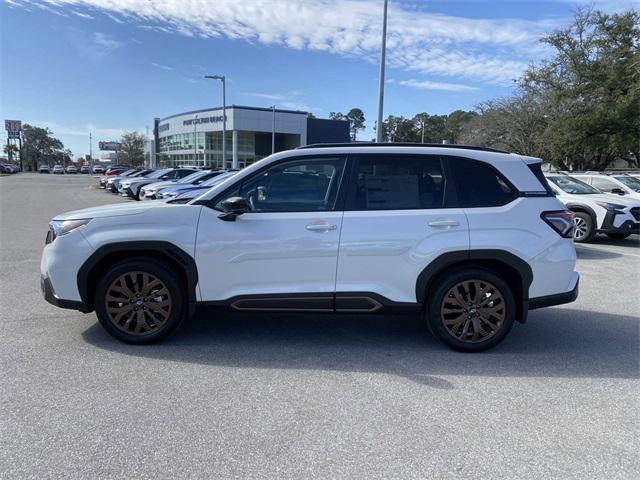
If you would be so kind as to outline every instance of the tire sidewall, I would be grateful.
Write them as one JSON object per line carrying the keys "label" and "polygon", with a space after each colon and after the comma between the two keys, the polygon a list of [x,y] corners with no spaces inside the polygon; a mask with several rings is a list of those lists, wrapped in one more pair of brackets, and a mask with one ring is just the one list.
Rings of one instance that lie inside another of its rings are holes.
{"label": "tire sidewall", "polygon": [[[426,311],[426,320],[430,329],[435,336],[452,349],[464,352],[480,352],[498,345],[507,335],[513,326],[515,319],[515,300],[512,292],[508,285],[497,275],[488,269],[470,267],[454,271],[438,278],[435,282],[436,286],[431,292]],[[494,285],[500,292],[505,300],[506,310],[505,319],[499,331],[489,339],[478,343],[468,343],[458,340],[450,334],[444,325],[441,318],[441,305],[444,298],[452,287],[463,281],[474,279],[484,280]]]}
{"label": "tire sidewall", "polygon": [[[145,344],[157,342],[172,333],[181,323],[185,315],[185,295],[184,290],[175,273],[161,263],[150,259],[131,259],[117,263],[104,274],[99,281],[96,288],[94,300],[95,309],[98,320],[108,333],[121,341],[132,344]],[[105,298],[106,291],[112,282],[121,275],[131,271],[141,271],[149,273],[160,279],[171,293],[172,307],[170,316],[159,330],[144,336],[129,334],[121,330],[112,323],[106,309]]]}

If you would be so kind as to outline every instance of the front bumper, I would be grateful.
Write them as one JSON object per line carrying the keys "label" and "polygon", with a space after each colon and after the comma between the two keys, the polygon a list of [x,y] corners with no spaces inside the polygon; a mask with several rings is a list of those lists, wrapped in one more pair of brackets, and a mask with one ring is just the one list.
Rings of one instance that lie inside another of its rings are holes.
{"label": "front bumper", "polygon": [[540,297],[530,298],[528,302],[528,306],[529,310],[570,303],[577,299],[579,291],[579,274],[574,271],[575,279],[575,285],[569,291]]}
{"label": "front bumper", "polygon": [[81,302],[59,298],[55,293],[52,285],[48,277],[44,275],[41,275],[40,282],[41,289],[44,299],[49,303],[60,308],[76,310],[86,313],[90,312],[88,306]]}
{"label": "front bumper", "polygon": [[[635,216],[632,212],[626,213],[626,212],[615,210],[617,211],[608,211],[606,214],[602,225],[598,232],[605,233],[632,234],[640,234],[640,222],[636,221]],[[622,219],[627,216],[627,220],[625,220],[617,226],[615,224],[616,217],[620,217],[622,215]]]}

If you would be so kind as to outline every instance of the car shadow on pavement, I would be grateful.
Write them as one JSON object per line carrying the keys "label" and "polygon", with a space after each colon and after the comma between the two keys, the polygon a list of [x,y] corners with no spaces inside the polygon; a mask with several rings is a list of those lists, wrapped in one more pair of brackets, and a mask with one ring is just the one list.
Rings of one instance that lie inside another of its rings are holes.
{"label": "car shadow on pavement", "polygon": [[126,355],[223,367],[246,368],[321,370],[394,374],[433,388],[452,389],[452,384],[438,376],[449,375],[493,377],[638,378],[639,320],[635,317],[557,307],[531,312],[527,325],[516,324],[507,339],[493,350],[478,354],[467,354],[451,351],[430,335],[420,318],[413,316],[383,316],[329,315],[201,313],[186,323],[172,336],[160,344],[144,346],[126,345],[112,338],[96,323],[83,333],[84,340],[99,348]]}
{"label": "car shadow on pavement", "polygon": [[606,251],[598,249],[591,248],[581,245],[576,245],[576,254],[578,259],[585,260],[603,260],[621,257],[625,256],[621,253],[618,253],[610,251]]}

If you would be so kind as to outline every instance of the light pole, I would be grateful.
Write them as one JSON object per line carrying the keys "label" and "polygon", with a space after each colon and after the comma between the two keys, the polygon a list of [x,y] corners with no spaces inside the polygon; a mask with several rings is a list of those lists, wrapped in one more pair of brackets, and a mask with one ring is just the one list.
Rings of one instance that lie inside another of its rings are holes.
{"label": "light pole", "polygon": [[93,173],[93,166],[92,147],[92,135],[91,131],[89,135],[90,145],[89,164],[89,168],[91,173]]}
{"label": "light pole", "polygon": [[196,165],[197,157],[197,147],[196,134],[196,130],[198,115],[196,115],[194,121],[194,166]]}
{"label": "light pole", "polygon": [[[223,96],[223,124],[222,147],[222,156],[223,168],[226,169],[227,168],[226,161],[226,87],[225,76],[215,75],[206,75],[205,78],[215,80],[221,80],[222,84]],[[233,168],[237,168],[237,166],[233,166]]]}
{"label": "light pole", "polygon": [[273,116],[272,114],[272,154],[276,153],[275,152],[275,110],[276,106],[274,104],[272,107]]}
{"label": "light pole", "polygon": [[376,140],[378,144],[382,142],[383,125],[382,121],[383,115],[384,91],[385,64],[386,44],[387,16],[388,0],[384,0],[383,19],[381,52],[380,63],[379,86],[378,105],[376,133]]}

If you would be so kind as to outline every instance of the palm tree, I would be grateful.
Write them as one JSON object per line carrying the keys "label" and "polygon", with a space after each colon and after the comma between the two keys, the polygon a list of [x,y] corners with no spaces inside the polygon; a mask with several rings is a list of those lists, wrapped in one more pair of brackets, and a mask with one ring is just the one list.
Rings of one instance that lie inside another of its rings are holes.
{"label": "palm tree", "polygon": [[4,147],[4,153],[6,153],[10,162],[13,161],[13,155],[18,152],[18,147],[14,144],[6,144]]}

